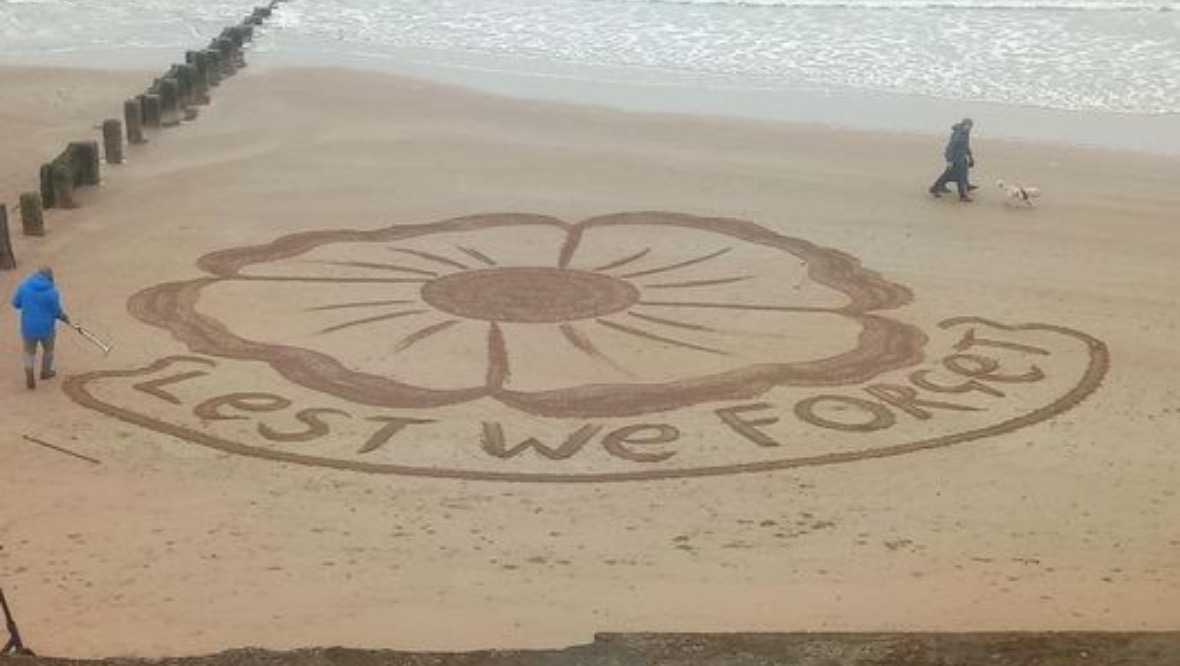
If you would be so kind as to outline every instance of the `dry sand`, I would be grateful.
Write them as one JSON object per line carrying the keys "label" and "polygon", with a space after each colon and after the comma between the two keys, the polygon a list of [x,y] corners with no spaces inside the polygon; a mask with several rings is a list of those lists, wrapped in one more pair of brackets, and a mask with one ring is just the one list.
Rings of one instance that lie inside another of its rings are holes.
{"label": "dry sand", "polygon": [[[0,576],[28,642],[45,655],[190,655],[244,645],[278,648],[319,645],[441,650],[548,647],[587,642],[595,631],[1156,630],[1180,623],[1180,477],[1173,444],[1180,433],[1179,332],[1180,159],[975,139],[981,192],[971,206],[927,196],[945,137],[838,132],[813,127],[648,115],[504,100],[382,75],[322,70],[248,71],[220,87],[198,121],[157,135],[80,197],[81,209],[49,212],[45,239],[14,239],[21,269],[0,279],[6,296],[36,264],[54,264],[71,316],[116,343],[104,358],[67,330],[59,335],[62,378],[24,389],[14,311],[4,308],[0,400]],[[1,191],[10,205],[64,140],[84,134],[144,83],[131,74],[0,70]],[[1006,206],[994,178],[1034,183],[1046,193],[1035,209]],[[555,447],[572,432],[584,435],[550,457],[507,449],[533,435]],[[427,312],[333,330],[343,323],[397,312],[355,305],[380,301]],[[641,311],[655,293],[711,306]],[[511,292],[529,275],[548,301],[514,301]],[[1001,346],[975,346],[948,362],[968,328]],[[292,233],[348,229],[373,233],[330,234],[267,245]],[[98,465],[33,444],[26,435],[101,461]],[[70,98],[45,115],[28,100]],[[1042,326],[1013,330],[951,316]],[[552,286],[560,267],[582,269],[566,285]],[[624,274],[605,267],[649,250]],[[467,216],[484,216],[443,226],[409,227]],[[662,214],[604,218],[628,210]]]}

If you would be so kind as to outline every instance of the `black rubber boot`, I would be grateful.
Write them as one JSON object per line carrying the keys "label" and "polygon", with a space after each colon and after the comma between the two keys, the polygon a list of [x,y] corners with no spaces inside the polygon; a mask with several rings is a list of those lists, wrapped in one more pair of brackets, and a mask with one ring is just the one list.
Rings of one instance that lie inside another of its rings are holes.
{"label": "black rubber boot", "polygon": [[36,388],[36,382],[34,372],[31,368],[26,368],[26,382],[27,388],[31,390]]}

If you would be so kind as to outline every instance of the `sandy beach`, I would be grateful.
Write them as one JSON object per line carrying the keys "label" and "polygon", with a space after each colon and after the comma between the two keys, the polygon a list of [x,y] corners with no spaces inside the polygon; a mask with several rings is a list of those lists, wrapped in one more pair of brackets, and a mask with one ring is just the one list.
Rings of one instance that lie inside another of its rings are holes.
{"label": "sandy beach", "polygon": [[[54,266],[69,315],[115,345],[105,357],[69,330],[59,331],[59,378],[24,388],[15,310],[0,309],[0,579],[29,642],[42,654],[80,657],[190,655],[237,647],[342,646],[432,650],[557,647],[588,641],[597,631],[870,631],[1165,630],[1180,624],[1180,475],[1173,445],[1180,432],[1179,329],[1180,158],[990,139],[981,125],[975,140],[977,200],[969,205],[925,192],[941,167],[942,126],[927,135],[825,129],[821,126],[621,111],[498,97],[391,75],[331,69],[250,69],[222,85],[196,121],[152,135],[119,166],[104,167],[102,187],[79,190],[80,209],[48,211],[46,238],[22,238],[13,205],[66,140],[88,137],[149,79],[139,73],[0,68],[0,198],[8,204],[18,271],[0,274],[5,299],[37,265]],[[1044,193],[1033,208],[1009,204],[995,179],[1034,185]],[[28,437],[92,458],[98,464],[39,445]]]}

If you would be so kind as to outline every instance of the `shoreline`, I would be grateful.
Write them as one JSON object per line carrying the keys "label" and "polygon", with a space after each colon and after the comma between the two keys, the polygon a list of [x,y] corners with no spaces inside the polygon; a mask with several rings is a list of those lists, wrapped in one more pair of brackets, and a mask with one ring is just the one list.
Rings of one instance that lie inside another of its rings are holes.
{"label": "shoreline", "polygon": [[[778,85],[774,81],[731,75],[632,67],[565,63],[506,55],[404,48],[392,53],[363,53],[282,49],[282,32],[263,34],[250,51],[252,67],[259,69],[339,69],[345,71],[384,73],[523,101],[550,102],[637,112],[798,124],[823,130],[942,136],[963,116],[976,119],[976,139],[1039,144],[1180,157],[1180,113],[1142,114],[1065,109],[923,96],[919,94],[816,86],[808,89]],[[175,48],[136,49],[135,53],[102,49],[33,55],[34,65],[73,70],[82,56],[102,62],[96,71],[124,71],[144,69],[143,60],[155,58],[164,63]],[[1,61],[0,67],[22,67]]]}
{"label": "shoreline", "polygon": [[[704,79],[687,75],[670,83],[579,78],[588,69],[579,65],[565,74],[505,71],[499,68],[411,57],[404,60],[347,56],[330,63],[313,63],[296,55],[272,53],[255,45],[247,72],[251,74],[305,72],[316,76],[377,77],[395,86],[482,97],[508,104],[547,105],[568,111],[602,112],[698,123],[763,127],[772,130],[830,136],[859,136],[872,140],[929,142],[932,163],[936,164],[947,133],[938,123],[956,123],[960,113],[977,121],[972,143],[979,160],[986,161],[992,148],[1077,151],[1130,159],[1162,159],[1166,165],[1180,157],[1180,114],[1150,116],[1080,112],[996,104],[959,105],[954,101],[888,93],[811,91],[807,92],[734,86],[722,88],[729,77],[704,77],[710,82],[694,88],[689,81]],[[12,151],[0,172],[0,201],[8,201],[12,218],[18,193],[37,189],[37,167],[58,152],[63,144],[96,132],[104,117],[120,117],[122,100],[138,93],[156,71],[136,59],[112,60],[104,50],[102,66],[83,67],[66,63],[22,65],[0,63],[0,73],[12,91],[14,84],[33,93],[1,108],[6,121],[0,132]],[[853,117],[862,104],[886,110],[880,122]],[[1074,135],[1091,129],[1102,141],[1083,142]],[[1152,141],[1156,134],[1178,137],[1174,142]],[[32,134],[13,134],[33,125],[39,125]],[[724,104],[713,98],[720,90],[728,95]],[[1012,137],[1002,134],[1028,120]],[[160,49],[162,63],[173,49]],[[628,70],[604,67],[615,75]]]}
{"label": "shoreline", "polygon": [[877,131],[894,134],[943,135],[964,116],[976,119],[976,138],[1174,156],[1180,156],[1180,113],[1152,115],[1064,109],[929,97],[918,94],[816,86],[810,89],[784,87],[765,81],[737,76],[630,67],[573,64],[498,55],[403,49],[400,55],[333,52],[284,52],[264,41],[258,62],[260,67],[330,67],[395,74],[525,101],[548,101],[637,112],[791,123],[827,130]]}

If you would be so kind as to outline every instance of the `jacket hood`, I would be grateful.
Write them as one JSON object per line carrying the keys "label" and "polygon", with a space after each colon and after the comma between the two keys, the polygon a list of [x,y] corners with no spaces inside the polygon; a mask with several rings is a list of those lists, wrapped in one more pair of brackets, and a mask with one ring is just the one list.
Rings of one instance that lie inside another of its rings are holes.
{"label": "jacket hood", "polygon": [[54,288],[54,283],[42,273],[37,273],[26,280],[26,285],[31,289],[35,291],[46,291]]}

